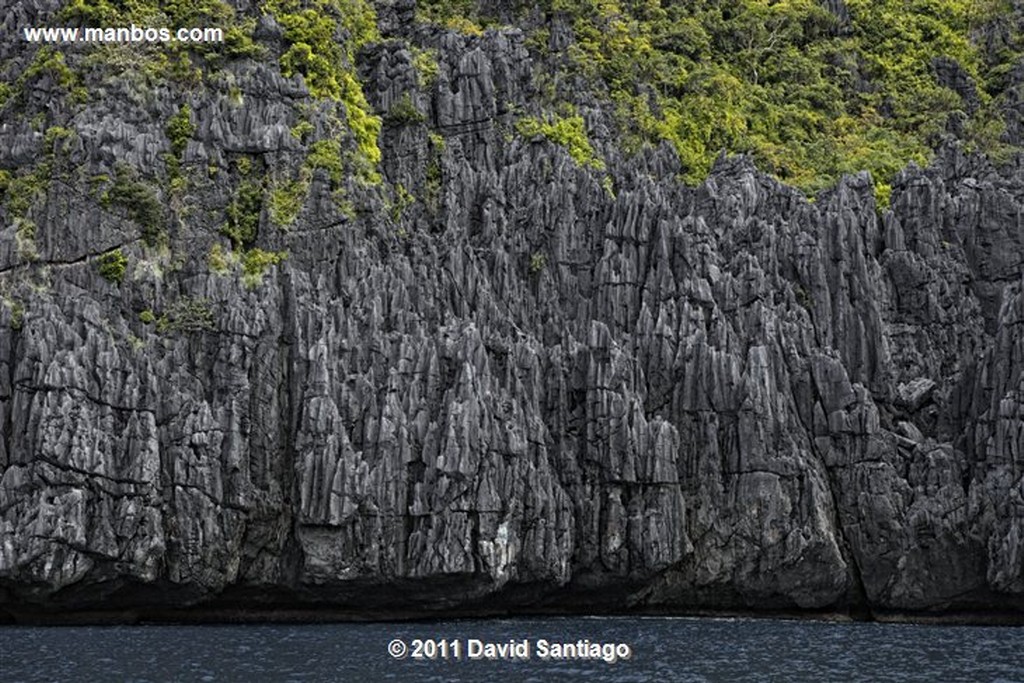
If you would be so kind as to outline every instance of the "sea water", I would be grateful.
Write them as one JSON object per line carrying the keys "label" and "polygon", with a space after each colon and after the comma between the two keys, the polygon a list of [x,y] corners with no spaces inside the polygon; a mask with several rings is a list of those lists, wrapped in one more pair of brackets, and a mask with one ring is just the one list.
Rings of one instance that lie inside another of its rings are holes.
{"label": "sea water", "polygon": [[1024,628],[1010,627],[950,626],[745,619],[633,617],[537,618],[390,623],[106,626],[84,627],[0,627],[0,681],[352,681],[360,683],[379,681],[545,681],[584,680],[588,682],[788,681],[971,681],[1024,683]]}

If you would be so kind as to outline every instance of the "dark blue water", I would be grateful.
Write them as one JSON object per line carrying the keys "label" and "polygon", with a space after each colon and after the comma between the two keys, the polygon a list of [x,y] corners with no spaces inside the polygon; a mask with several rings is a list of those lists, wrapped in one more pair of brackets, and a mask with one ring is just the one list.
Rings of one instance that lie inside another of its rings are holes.
{"label": "dark blue water", "polygon": [[[563,680],[610,681],[938,681],[1024,682],[1024,628],[895,625],[767,620],[620,617],[616,618],[559,618],[383,624],[73,627],[0,627],[0,681],[357,681],[559,681]],[[483,643],[516,643],[518,659],[470,659],[470,639],[474,654],[483,655]],[[555,650],[540,643],[575,643],[590,640],[557,660]],[[412,657],[416,639],[433,643],[420,646],[421,660]]]}

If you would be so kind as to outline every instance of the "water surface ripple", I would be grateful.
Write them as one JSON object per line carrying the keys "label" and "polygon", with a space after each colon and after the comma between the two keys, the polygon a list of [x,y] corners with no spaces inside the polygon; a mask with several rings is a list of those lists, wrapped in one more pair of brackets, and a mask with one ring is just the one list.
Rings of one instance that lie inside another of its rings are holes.
{"label": "water surface ripple", "polygon": [[[1024,629],[1011,627],[975,627],[739,619],[606,617],[598,618],[553,618],[361,624],[99,626],[95,627],[0,627],[0,681],[294,681],[299,682],[372,681],[516,681],[585,680],[591,683],[733,681],[971,681],[1024,683]],[[537,656],[536,641],[626,643],[632,650],[631,659],[609,663],[600,660],[544,661]],[[387,648],[397,638],[408,646],[416,639],[459,639],[462,659],[434,660],[393,659]],[[529,639],[532,653],[529,660],[467,660],[465,651],[469,638],[498,644]]]}

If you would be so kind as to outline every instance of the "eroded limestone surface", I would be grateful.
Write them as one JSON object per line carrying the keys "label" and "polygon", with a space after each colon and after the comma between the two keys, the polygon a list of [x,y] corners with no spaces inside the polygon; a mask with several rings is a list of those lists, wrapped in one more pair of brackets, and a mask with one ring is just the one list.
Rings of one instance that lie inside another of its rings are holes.
{"label": "eroded limestone surface", "polygon": [[[166,121],[182,97],[111,78],[107,97],[66,121],[77,133],[55,156],[59,172],[29,213],[37,226],[32,254],[8,216],[0,233],[0,274],[6,299],[0,330],[0,613],[184,606],[333,607],[363,614],[572,606],[597,608],[874,610],[887,611],[1024,610],[1024,169],[997,170],[948,148],[929,169],[908,168],[895,182],[891,210],[879,211],[867,176],[849,176],[814,201],[760,173],[744,158],[723,158],[700,187],[683,186],[675,156],[665,147],[627,159],[617,152],[602,107],[582,108],[608,171],[582,168],[557,144],[510,134],[517,111],[530,108],[535,67],[516,29],[472,37],[411,26],[401,2],[380,16],[386,39],[360,55],[360,72],[370,104],[382,113],[408,97],[426,120],[384,123],[381,187],[350,186],[342,209],[325,171],[315,171],[298,219],[286,231],[271,226],[264,207],[257,244],[289,255],[254,284],[208,264],[237,181],[227,169],[243,154],[269,170],[301,163],[302,142],[289,133],[307,96],[301,82],[255,62],[227,66],[245,106],[233,105],[227,87],[186,93],[197,129],[182,157],[192,187],[183,207],[164,194],[169,246],[147,248],[130,213],[89,193],[89,178],[123,164],[163,169]],[[44,154],[43,137],[24,117],[0,124],[0,167],[16,168]],[[400,35],[437,50],[439,75],[428,88],[419,83]],[[139,313],[172,311],[177,301],[202,304],[210,315],[191,326],[146,324]],[[96,259],[116,246],[130,259],[120,286],[100,276]],[[395,212],[391,189],[398,185],[422,200]],[[27,106],[50,107],[45,81]],[[19,4],[29,14],[47,3]]]}

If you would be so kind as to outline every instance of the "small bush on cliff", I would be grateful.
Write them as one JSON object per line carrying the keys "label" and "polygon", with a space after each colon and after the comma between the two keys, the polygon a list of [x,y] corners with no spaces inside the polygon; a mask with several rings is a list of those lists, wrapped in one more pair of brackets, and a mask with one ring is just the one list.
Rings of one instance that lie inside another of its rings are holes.
{"label": "small bush on cliff", "polygon": [[213,314],[208,301],[204,298],[184,297],[173,302],[157,320],[157,331],[162,332],[195,332],[215,329]]}
{"label": "small bush on cliff", "polygon": [[156,246],[166,239],[163,209],[155,193],[149,185],[139,179],[135,171],[126,165],[119,165],[116,169],[113,186],[103,194],[101,200],[104,205],[117,205],[127,212],[130,218],[141,227],[143,240],[151,246]]}
{"label": "small bush on cliff", "polygon": [[221,232],[230,239],[236,248],[246,245],[254,241],[258,233],[262,204],[263,190],[261,184],[255,181],[247,180],[242,182],[236,195],[228,206],[226,211],[227,221]]}
{"label": "small bush on cliff", "polygon": [[535,252],[530,256],[529,269],[531,274],[538,274],[546,268],[547,264],[547,255],[541,252]]}
{"label": "small bush on cliff", "polygon": [[170,118],[165,129],[166,134],[170,142],[172,154],[179,159],[183,154],[189,141],[195,133],[196,127],[191,120],[191,108],[187,103],[182,105],[177,114]]}
{"label": "small bush on cliff", "polygon": [[322,169],[326,172],[332,183],[336,186],[341,184],[344,172],[344,165],[341,155],[339,142],[331,139],[324,139],[311,144],[306,160],[306,165],[311,169]]}
{"label": "small bush on cliff", "polygon": [[98,268],[100,275],[110,282],[116,284],[120,284],[124,279],[128,263],[128,259],[123,253],[120,248],[105,253],[98,258]]}
{"label": "small bush on cliff", "polygon": [[398,101],[394,103],[388,111],[385,117],[385,121],[391,126],[411,125],[422,123],[427,117],[415,106],[409,93],[406,91]]}
{"label": "small bush on cliff", "polygon": [[412,45],[410,49],[412,56],[412,62],[417,74],[417,81],[420,88],[431,88],[437,80],[439,73],[439,65],[436,51],[432,49],[425,49]]}
{"label": "small bush on cliff", "polygon": [[276,182],[270,191],[268,210],[270,221],[281,228],[286,228],[293,224],[299,215],[309,191],[309,171],[303,168],[298,179]]}
{"label": "small bush on cliff", "polygon": [[577,164],[597,170],[604,170],[604,162],[595,153],[587,136],[583,118],[577,114],[569,117],[527,118],[520,119],[516,124],[517,132],[526,137],[543,136],[555,143],[564,147]]}
{"label": "small bush on cliff", "polygon": [[283,261],[288,256],[287,252],[272,252],[254,248],[246,251],[242,259],[242,265],[243,283],[250,288],[258,286],[262,281],[263,276],[267,269]]}

